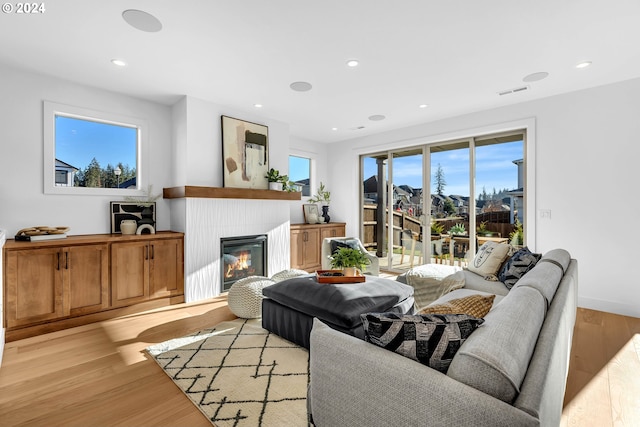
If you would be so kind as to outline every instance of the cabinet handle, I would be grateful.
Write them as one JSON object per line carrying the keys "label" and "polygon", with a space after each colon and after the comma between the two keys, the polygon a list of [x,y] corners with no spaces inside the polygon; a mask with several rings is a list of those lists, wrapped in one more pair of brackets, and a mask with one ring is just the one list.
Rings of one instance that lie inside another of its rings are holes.
{"label": "cabinet handle", "polygon": [[153,260],[155,257],[155,250],[154,245],[150,245],[151,251],[151,259]]}
{"label": "cabinet handle", "polygon": [[68,270],[69,268],[69,253],[67,250],[65,253],[65,269]]}
{"label": "cabinet handle", "polygon": [[305,231],[303,234],[304,238],[303,239],[304,242],[307,242],[308,240],[308,233]]}
{"label": "cabinet handle", "polygon": [[56,270],[60,270],[60,252],[57,252],[57,263]]}
{"label": "cabinet handle", "polygon": [[145,248],[145,260],[148,260],[149,258],[149,248],[147,244],[144,248]]}

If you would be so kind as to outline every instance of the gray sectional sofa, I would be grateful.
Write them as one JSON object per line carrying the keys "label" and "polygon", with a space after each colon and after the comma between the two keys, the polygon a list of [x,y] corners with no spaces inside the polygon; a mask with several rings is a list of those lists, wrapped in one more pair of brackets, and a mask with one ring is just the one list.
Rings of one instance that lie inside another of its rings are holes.
{"label": "gray sectional sofa", "polygon": [[[577,263],[566,250],[556,249],[549,252],[501,298],[497,298],[483,325],[471,334],[456,353],[446,374],[390,351],[330,328],[315,318],[310,340],[310,379],[308,405],[314,424],[318,427],[345,426],[558,426],[560,422],[577,304]],[[469,285],[444,296],[436,302],[483,291],[482,281],[469,277]],[[490,294],[500,289],[494,281]]]}

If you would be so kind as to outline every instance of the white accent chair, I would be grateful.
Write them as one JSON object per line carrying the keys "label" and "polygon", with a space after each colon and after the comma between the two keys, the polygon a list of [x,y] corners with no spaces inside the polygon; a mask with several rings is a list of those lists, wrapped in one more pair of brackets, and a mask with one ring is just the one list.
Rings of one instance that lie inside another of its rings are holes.
{"label": "white accent chair", "polygon": [[344,244],[360,249],[370,261],[369,265],[365,267],[363,273],[377,276],[380,274],[379,263],[379,259],[374,255],[370,254],[358,238],[350,237],[331,237],[323,239],[321,254],[321,261],[322,269],[325,270],[331,269],[332,241],[337,241]]}

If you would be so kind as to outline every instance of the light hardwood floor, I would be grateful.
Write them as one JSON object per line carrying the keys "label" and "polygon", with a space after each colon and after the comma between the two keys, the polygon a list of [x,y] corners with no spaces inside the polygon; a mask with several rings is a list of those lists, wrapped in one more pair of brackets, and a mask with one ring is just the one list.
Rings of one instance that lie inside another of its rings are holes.
{"label": "light hardwood floor", "polygon": [[[224,296],[203,303],[182,304],[26,339],[6,344],[3,363],[0,369],[0,426],[212,426],[161,370],[142,350],[149,345],[193,332],[235,317],[229,310]],[[575,333],[562,426],[640,426],[640,319],[583,309],[579,309]]]}

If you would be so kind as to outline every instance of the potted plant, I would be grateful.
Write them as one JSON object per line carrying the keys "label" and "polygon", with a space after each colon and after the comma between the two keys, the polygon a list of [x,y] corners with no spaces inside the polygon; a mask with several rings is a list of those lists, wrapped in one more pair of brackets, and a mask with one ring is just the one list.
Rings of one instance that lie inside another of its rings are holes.
{"label": "potted plant", "polygon": [[289,181],[287,175],[280,175],[280,171],[271,167],[265,176],[269,183],[269,189],[273,190],[282,191],[285,184]]}
{"label": "potted plant", "polygon": [[450,228],[449,233],[452,235],[464,235],[468,234],[463,223],[456,223],[455,225]]}
{"label": "potted plant", "polygon": [[430,231],[431,235],[439,235],[443,233],[444,231],[444,226],[445,225],[440,222],[433,221],[431,222]]}
{"label": "potted plant", "polygon": [[477,232],[478,236],[488,237],[492,237],[497,235],[499,233],[492,231],[490,231],[487,227],[487,221],[482,221],[478,227],[477,228]]}
{"label": "potted plant", "polygon": [[309,202],[314,203],[320,203],[322,206],[322,215],[325,223],[329,223],[330,219],[328,212],[329,208],[330,200],[330,191],[327,191],[323,183],[320,181],[320,185],[315,195],[309,199]]}
{"label": "potted plant", "polygon": [[370,261],[360,249],[341,247],[332,255],[330,264],[332,268],[343,269],[345,276],[353,276],[357,275],[356,270],[362,270],[366,265],[370,264]]}
{"label": "potted plant", "polygon": [[524,236],[522,223],[516,218],[514,224],[515,226],[513,231],[509,235],[511,245],[517,247],[521,247],[524,243]]}

